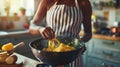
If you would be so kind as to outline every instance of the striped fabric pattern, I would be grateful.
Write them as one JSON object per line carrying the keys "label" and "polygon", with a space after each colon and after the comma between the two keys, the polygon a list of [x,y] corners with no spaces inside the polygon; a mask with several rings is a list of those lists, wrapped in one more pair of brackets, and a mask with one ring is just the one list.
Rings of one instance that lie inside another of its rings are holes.
{"label": "striped fabric pattern", "polygon": [[[52,28],[55,32],[55,35],[58,36],[63,36],[78,37],[79,35],[79,33],[81,29],[82,17],[82,13],[80,9],[79,8],[77,0],[75,0],[76,6],[68,6],[64,4],[60,5],[60,3],[58,6],[56,2],[47,12],[46,21],[47,21],[47,25]],[[65,67],[81,67],[79,66],[81,63],[80,61],[81,57],[77,59],[75,59],[77,60],[73,62],[68,65],[64,66]]]}
{"label": "striped fabric pattern", "polygon": [[59,5],[55,4],[55,5],[51,7],[47,13],[46,19],[47,23],[48,26],[52,28],[55,32],[55,33],[58,37],[59,35],[62,36],[69,36],[76,37],[78,35],[81,28],[82,15],[80,10],[79,7],[75,6],[73,7],[65,5]]}

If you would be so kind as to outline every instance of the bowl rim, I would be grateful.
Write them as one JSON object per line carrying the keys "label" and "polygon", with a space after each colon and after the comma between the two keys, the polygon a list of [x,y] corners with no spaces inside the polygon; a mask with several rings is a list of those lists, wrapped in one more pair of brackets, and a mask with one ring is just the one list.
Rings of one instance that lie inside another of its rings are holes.
{"label": "bowl rim", "polygon": [[40,50],[33,47],[32,48],[32,43],[38,40],[44,39],[42,37],[40,38],[36,38],[38,39],[33,40],[29,43],[29,47],[32,49],[39,51],[37,52],[41,51],[39,52],[51,53],[66,53],[70,52],[79,51],[81,50],[81,48],[77,48],[74,50],[61,52],[53,52]]}

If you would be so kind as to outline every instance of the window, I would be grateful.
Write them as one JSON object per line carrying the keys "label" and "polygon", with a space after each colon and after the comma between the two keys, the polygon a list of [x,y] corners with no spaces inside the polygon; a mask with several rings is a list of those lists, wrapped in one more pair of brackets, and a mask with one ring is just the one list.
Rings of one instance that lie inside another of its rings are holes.
{"label": "window", "polygon": [[[19,14],[20,14],[20,9],[21,7],[26,9],[26,16],[32,16],[34,13],[34,0],[0,0],[0,4],[1,8],[0,6],[0,12],[1,16],[6,16],[7,15],[12,16],[14,12],[15,14],[15,12]],[[8,14],[8,12],[9,12],[9,13]]]}
{"label": "window", "polygon": [[[0,0],[0,32],[2,30],[6,31],[4,30],[13,30],[24,29],[28,29],[29,22],[33,16],[35,11],[34,6],[34,0]],[[27,11],[25,13],[21,11],[20,12],[20,8],[23,8]]]}

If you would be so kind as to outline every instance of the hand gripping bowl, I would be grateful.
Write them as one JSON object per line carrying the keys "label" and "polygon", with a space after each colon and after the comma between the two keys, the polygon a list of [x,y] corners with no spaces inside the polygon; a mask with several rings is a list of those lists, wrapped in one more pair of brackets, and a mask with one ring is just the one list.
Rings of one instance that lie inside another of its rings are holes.
{"label": "hand gripping bowl", "polygon": [[[79,55],[82,51],[82,48],[78,48],[75,50],[64,52],[51,52],[43,51],[42,49],[46,47],[47,47],[48,43],[48,40],[46,40],[42,38],[38,39],[37,39],[31,42],[30,43],[29,45],[31,49],[34,56],[40,61],[41,61],[46,64],[54,66],[67,64],[75,60]],[[81,44],[84,45],[84,44],[85,43]]]}

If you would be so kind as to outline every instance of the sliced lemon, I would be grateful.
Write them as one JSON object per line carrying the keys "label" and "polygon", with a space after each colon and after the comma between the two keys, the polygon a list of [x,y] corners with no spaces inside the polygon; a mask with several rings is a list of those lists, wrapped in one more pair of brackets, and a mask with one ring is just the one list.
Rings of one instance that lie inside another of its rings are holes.
{"label": "sliced lemon", "polygon": [[4,51],[13,49],[14,47],[13,43],[6,43],[8,44],[4,44],[2,47],[2,51],[3,49]]}

